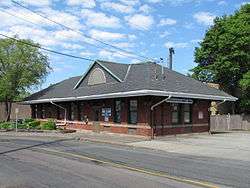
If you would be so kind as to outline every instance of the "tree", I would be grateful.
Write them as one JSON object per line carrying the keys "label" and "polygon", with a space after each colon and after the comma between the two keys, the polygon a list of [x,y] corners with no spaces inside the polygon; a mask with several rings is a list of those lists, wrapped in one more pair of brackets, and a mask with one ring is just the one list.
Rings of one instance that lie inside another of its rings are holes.
{"label": "tree", "polygon": [[[233,15],[218,17],[214,20],[214,24],[207,31],[203,40],[200,44],[200,47],[196,47],[194,55],[195,57],[195,61],[198,65],[191,71],[193,72],[192,77],[193,77],[204,82],[210,82],[219,83],[222,89],[231,94],[240,98],[238,104],[241,104],[241,109],[246,109],[250,106],[245,101],[250,101],[249,95],[246,95],[246,91],[242,86],[246,87],[245,84],[250,84],[248,80],[249,79],[250,61],[250,4],[246,4],[236,11]],[[241,110],[237,104],[238,112]],[[244,85],[239,83],[244,82]],[[246,80],[248,81],[242,81],[242,79]]]}
{"label": "tree", "polygon": [[250,71],[248,71],[248,72],[244,74],[242,79],[240,81],[240,85],[242,89],[242,96],[243,96],[241,101],[241,105],[244,109],[245,112],[250,113]]}
{"label": "tree", "polygon": [[27,94],[27,90],[43,82],[46,76],[49,72],[50,68],[47,56],[42,53],[39,49],[40,45],[28,40],[0,39],[0,101],[3,101],[5,103],[6,115],[6,121],[9,121],[11,112],[12,102],[17,99],[20,99]]}

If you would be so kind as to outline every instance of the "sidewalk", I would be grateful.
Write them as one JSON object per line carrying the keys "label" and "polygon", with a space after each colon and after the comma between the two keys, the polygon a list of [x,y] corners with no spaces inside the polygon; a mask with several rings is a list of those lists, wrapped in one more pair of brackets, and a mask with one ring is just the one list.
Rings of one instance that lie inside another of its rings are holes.
{"label": "sidewalk", "polygon": [[58,138],[64,139],[62,138],[74,139],[82,141],[88,141],[104,143],[120,145],[126,145],[130,143],[134,143],[139,142],[146,141],[150,140],[150,138],[141,136],[133,135],[121,134],[105,132],[97,133],[87,130],[81,130],[74,133],[66,133],[66,134],[55,132],[13,132],[15,131],[7,132],[0,132],[0,137],[2,136],[17,137],[26,137],[29,139],[37,139],[47,137],[45,138],[52,139]]}
{"label": "sidewalk", "polygon": [[168,136],[164,137],[156,138],[156,140],[136,142],[132,143],[128,143],[128,145],[136,147],[140,147],[157,150],[176,153],[193,156],[211,157],[215,158],[230,159],[237,160],[250,161],[250,132],[229,132],[231,133],[215,134],[211,135],[207,134],[197,134],[174,136]]}

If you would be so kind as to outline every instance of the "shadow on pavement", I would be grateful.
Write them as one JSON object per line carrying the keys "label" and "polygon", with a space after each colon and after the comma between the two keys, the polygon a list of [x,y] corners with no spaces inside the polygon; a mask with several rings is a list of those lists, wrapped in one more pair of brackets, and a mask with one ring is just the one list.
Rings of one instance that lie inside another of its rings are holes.
{"label": "shadow on pavement", "polygon": [[56,143],[65,141],[74,140],[73,138],[69,139],[63,139],[47,142],[45,142],[29,146],[22,147],[6,151],[2,152],[0,152],[0,156],[1,155],[14,152],[27,149],[33,148],[35,147],[48,145]]}

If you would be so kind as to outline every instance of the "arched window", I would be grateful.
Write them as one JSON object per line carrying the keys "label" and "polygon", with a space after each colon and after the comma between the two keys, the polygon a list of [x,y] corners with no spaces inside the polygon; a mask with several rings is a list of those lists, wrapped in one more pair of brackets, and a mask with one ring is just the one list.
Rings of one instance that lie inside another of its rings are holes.
{"label": "arched window", "polygon": [[102,69],[99,68],[95,68],[91,73],[88,80],[88,85],[94,85],[99,84],[106,83],[106,79],[105,74]]}

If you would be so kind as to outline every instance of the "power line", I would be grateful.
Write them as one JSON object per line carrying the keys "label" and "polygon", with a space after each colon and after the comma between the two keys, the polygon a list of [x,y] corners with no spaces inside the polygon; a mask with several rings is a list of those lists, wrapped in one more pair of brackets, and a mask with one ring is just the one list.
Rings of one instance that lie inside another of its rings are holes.
{"label": "power line", "polygon": [[[3,12],[14,17],[22,20],[27,22],[38,26],[39,25],[26,19],[19,16],[13,14],[7,11],[1,9]],[[123,56],[130,58],[136,59],[142,61],[144,60],[136,58],[135,58],[128,55],[124,54],[108,49],[105,50],[112,52],[113,53],[117,53]],[[96,47],[100,49],[105,49],[105,48],[95,45],[91,43],[89,43],[85,41],[83,41],[89,45]],[[40,25],[39,26],[40,28]]]}
{"label": "power line", "polygon": [[73,58],[78,59],[89,61],[95,61],[95,60],[88,58],[77,56],[73,55],[60,52],[46,48],[43,47],[38,45],[29,43],[24,41],[25,40],[20,40],[13,37],[10,37],[4,34],[1,34],[0,32],[0,36],[2,36],[6,38],[10,39],[23,44],[37,48],[41,49],[42,50],[56,54],[65,56]]}
{"label": "power line", "polygon": [[[134,53],[130,51],[125,50],[116,46],[103,41],[92,37],[89,35],[85,34],[80,31],[74,29],[70,27],[53,20],[48,17],[43,15],[43,14],[38,13],[35,11],[13,0],[10,1],[17,5],[35,14],[40,16],[41,17],[54,23],[61,26],[62,27],[75,32],[80,34],[81,35],[85,37],[93,40],[105,45],[113,48],[126,53],[126,54],[130,54],[146,59],[156,61],[151,58],[138,54]],[[127,55],[119,53],[121,55],[125,56]],[[131,56],[126,56],[128,57],[132,58],[131,57]],[[141,62],[141,59],[137,59],[140,60]],[[105,48],[104,48],[104,49],[108,50]],[[108,49],[109,51],[111,50],[109,49]],[[133,58],[136,59],[138,58]],[[115,52],[117,53],[119,52]]]}
{"label": "power line", "polygon": [[17,18],[29,23],[37,25],[35,22],[33,22],[21,17],[11,13],[1,8],[1,11],[4,12],[4,13]]}

